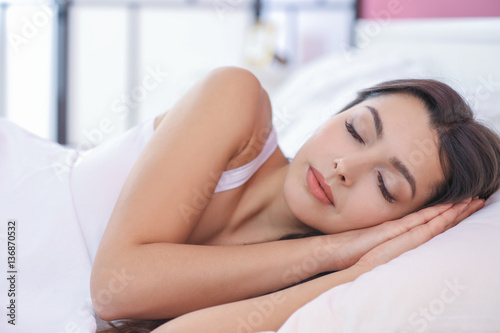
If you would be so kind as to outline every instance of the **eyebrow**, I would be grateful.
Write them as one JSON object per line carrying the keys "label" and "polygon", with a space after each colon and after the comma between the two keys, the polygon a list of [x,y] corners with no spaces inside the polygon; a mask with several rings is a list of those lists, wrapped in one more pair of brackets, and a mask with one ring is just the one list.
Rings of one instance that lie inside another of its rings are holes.
{"label": "eyebrow", "polygon": [[366,105],[366,109],[367,107],[370,111],[373,117],[377,138],[377,140],[381,139],[383,134],[383,126],[378,110],[377,111],[374,107]]}
{"label": "eyebrow", "polygon": [[[396,157],[392,157],[390,160],[391,165],[402,174],[404,178],[408,181],[412,191],[412,198],[414,198],[416,191],[416,183],[415,179],[409,171],[407,167],[401,162],[401,160]],[[383,124],[379,115],[378,110],[371,106],[365,105],[370,111],[373,117],[377,137],[377,141],[381,139],[383,135]]]}
{"label": "eyebrow", "polygon": [[390,161],[394,168],[396,168],[404,177],[407,180],[411,187],[412,193],[412,199],[414,198],[416,190],[416,184],[415,179],[410,173],[407,167],[396,157],[391,157]]}

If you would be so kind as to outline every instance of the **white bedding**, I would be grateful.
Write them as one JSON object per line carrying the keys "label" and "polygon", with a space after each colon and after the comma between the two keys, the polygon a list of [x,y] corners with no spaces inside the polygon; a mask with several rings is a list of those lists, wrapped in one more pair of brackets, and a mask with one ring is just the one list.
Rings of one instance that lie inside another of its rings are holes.
{"label": "white bedding", "polygon": [[[353,282],[333,288],[297,311],[278,332],[282,333],[303,332],[398,332],[500,332],[500,192],[496,192],[487,202],[485,207],[455,227],[425,244],[361,276]],[[474,109],[476,117],[498,131],[500,127],[500,19],[482,20],[457,20],[391,23],[385,34],[374,37],[370,46],[353,52],[345,50],[313,63],[295,73],[272,99],[275,115],[274,121],[279,133],[279,144],[287,156],[292,157],[301,145],[324,121],[350,101],[357,90],[388,79],[405,78],[435,78],[450,84],[467,98]]]}
{"label": "white bedding", "polygon": [[[427,243],[359,277],[356,281],[333,288],[297,311],[278,332],[282,333],[301,332],[499,332],[500,325],[500,192],[497,192],[487,203],[486,207],[457,226]],[[385,80],[406,77],[431,77],[445,80],[465,95],[477,110],[477,116],[500,130],[500,46],[499,19],[492,24],[473,35],[467,26],[467,44],[455,39],[448,49],[443,43],[425,39],[425,47],[419,49],[417,41],[402,33],[412,43],[391,45],[392,38],[380,36],[378,42],[374,39],[371,47],[352,52],[345,50],[317,61],[297,71],[286,83],[276,95],[271,96],[274,112],[274,124],[278,132],[280,146],[287,156],[292,157],[301,145],[323,122],[353,98],[355,91]],[[5,162],[0,164],[0,174],[7,174],[6,168],[20,171],[15,178],[0,178],[1,188],[12,188],[26,182],[23,199],[10,198],[5,190],[0,196],[0,215],[3,221],[13,218],[18,219],[20,235],[29,227],[39,228],[38,242],[47,245],[37,247],[19,242],[19,250],[25,258],[31,257],[30,262],[20,262],[18,278],[20,298],[24,310],[18,313],[20,322],[30,328],[33,323],[46,321],[48,316],[42,311],[47,303],[56,298],[50,295],[68,295],[66,303],[51,304],[51,308],[57,308],[62,321],[52,323],[52,332],[95,332],[95,321],[87,283],[90,273],[91,261],[80,228],[64,222],[76,220],[73,209],[63,210],[58,207],[45,207],[38,212],[22,205],[30,199],[38,202],[58,196],[63,200],[69,199],[70,194],[67,176],[57,180],[52,165],[53,160],[65,160],[68,151],[42,140],[36,140],[38,144],[22,154],[13,149],[0,151]],[[31,265],[47,273],[43,277],[52,287],[48,289],[44,299],[31,299],[30,288],[37,289],[36,285],[27,283],[37,271],[27,269]],[[60,236],[60,242],[53,243],[53,235],[35,222],[47,220]],[[3,320],[0,331],[23,332],[21,324],[14,329]],[[49,276],[62,262],[65,266],[66,276]],[[22,167],[29,168],[38,167],[39,174],[27,175],[22,173]],[[0,137],[0,142],[11,142],[13,148],[16,137]],[[0,231],[1,242],[6,243],[6,225]],[[424,30],[438,36],[437,30],[431,26]],[[404,32],[404,28],[393,23],[391,29]],[[15,216],[8,215],[7,208],[20,212]],[[41,247],[47,250],[43,253],[30,253]],[[46,191],[29,191],[31,185],[33,189],[46,188]],[[7,283],[4,277],[1,287],[6,291]],[[1,259],[6,263],[6,252],[2,251]],[[481,42],[470,41],[480,35]],[[434,52],[431,46],[436,46],[439,52]],[[36,314],[26,321],[28,314]],[[75,239],[80,241],[69,242],[64,240]],[[72,288],[76,283],[81,289]]]}
{"label": "white bedding", "polygon": [[360,332],[395,332],[399,333],[414,332],[473,332],[482,333],[500,331],[500,284],[498,280],[500,273],[500,192],[497,192],[487,203],[485,207],[454,228],[436,237],[427,243],[361,276],[354,281],[334,288],[320,296],[297,311],[278,332],[283,333],[307,332],[322,333],[343,332],[347,333]]}

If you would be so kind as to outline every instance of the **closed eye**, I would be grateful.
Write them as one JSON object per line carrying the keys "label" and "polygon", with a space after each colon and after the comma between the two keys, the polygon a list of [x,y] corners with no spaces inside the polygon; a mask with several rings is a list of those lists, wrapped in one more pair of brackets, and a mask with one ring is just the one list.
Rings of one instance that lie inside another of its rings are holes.
{"label": "closed eye", "polygon": [[378,185],[381,191],[381,192],[385,199],[386,200],[390,203],[392,203],[396,200],[394,198],[387,189],[384,182],[383,178],[380,172],[378,172]]}
{"label": "closed eye", "polygon": [[354,127],[352,123],[349,123],[346,119],[345,124],[345,126],[347,130],[352,136],[355,139],[359,142],[363,144],[365,144],[364,140],[361,137],[357,132]]}

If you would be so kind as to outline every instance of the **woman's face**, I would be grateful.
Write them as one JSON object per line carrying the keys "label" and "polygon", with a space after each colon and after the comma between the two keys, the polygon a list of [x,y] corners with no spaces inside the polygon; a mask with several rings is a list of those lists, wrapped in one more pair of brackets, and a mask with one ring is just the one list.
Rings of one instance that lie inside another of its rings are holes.
{"label": "woman's face", "polygon": [[305,224],[324,233],[328,234],[367,227],[398,218],[423,206],[431,197],[434,187],[444,179],[438,154],[437,133],[430,128],[428,113],[420,100],[412,96],[401,94],[391,94],[371,98],[331,118],[302,146],[291,163],[285,180],[284,191],[285,200],[295,216]]}

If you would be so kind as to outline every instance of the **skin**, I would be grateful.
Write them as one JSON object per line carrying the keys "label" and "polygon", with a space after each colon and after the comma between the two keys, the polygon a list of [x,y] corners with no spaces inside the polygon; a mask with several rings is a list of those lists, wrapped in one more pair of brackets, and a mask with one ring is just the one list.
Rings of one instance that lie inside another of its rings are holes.
{"label": "skin", "polygon": [[[170,111],[156,118],[154,132],[126,180],[102,238],[93,264],[90,285],[93,304],[98,316],[105,320],[174,318],[198,310],[226,304],[218,315],[205,318],[236,318],[231,311],[254,311],[244,302],[234,309],[230,304],[272,292],[322,272],[344,270],[342,274],[330,273],[331,278],[312,280],[305,289],[287,291],[290,302],[261,328],[276,327],[297,308],[329,288],[354,279],[371,268],[421,244],[465,218],[482,206],[480,199],[459,205],[441,205],[400,217],[414,211],[426,201],[434,185],[442,180],[434,132],[428,127],[426,111],[418,100],[400,94],[372,99],[332,118],[304,145],[290,164],[278,147],[246,184],[235,189],[214,194],[210,193],[220,173],[243,165],[254,159],[262,148],[272,123],[270,98],[250,72],[236,68],[223,68],[215,71],[187,92]],[[305,180],[305,173],[310,164],[323,173],[335,196],[335,207],[324,205],[313,197]],[[415,179],[416,191],[413,198],[410,187],[388,161],[397,156],[407,167]],[[125,288],[108,299],[101,298],[102,292],[115,285],[117,270],[130,277]],[[372,117],[366,106],[377,108],[385,132],[380,140],[376,140]],[[287,234],[320,230],[328,235],[295,240],[275,241]],[[387,187],[396,200],[389,204],[379,192],[377,171],[381,173]],[[290,272],[291,268],[321,255],[312,269]],[[345,128],[345,119],[351,122],[366,144],[359,143]],[[414,160],[414,154],[422,149],[422,141],[425,145],[423,160]],[[217,328],[214,323],[206,322],[210,327]],[[383,247],[390,243],[389,251]]]}
{"label": "skin", "polygon": [[[397,94],[370,99],[342,113],[336,115],[323,125],[301,148],[290,164],[278,148],[268,169],[264,164],[262,175],[259,171],[249,184],[243,188],[246,192],[233,215],[239,220],[229,222],[235,226],[232,235],[222,233],[206,244],[224,243],[231,238],[231,243],[268,241],[292,233],[310,232],[316,230],[330,234],[369,227],[398,218],[416,210],[428,201],[435,185],[444,180],[439,159],[436,132],[430,128],[428,114],[422,102],[412,96]],[[321,172],[332,189],[335,202],[334,206],[321,204],[311,193],[306,181],[306,171],[311,165]],[[401,160],[415,180],[416,190],[413,197],[410,184],[390,162],[395,157]],[[383,136],[378,140],[372,115],[367,106],[377,109],[383,126]],[[385,199],[379,187],[378,171],[383,178],[385,186],[394,198],[392,204]],[[364,143],[360,143],[346,130],[345,121],[351,122]],[[195,237],[199,234],[207,235],[209,231],[201,230],[190,239],[194,243],[201,241]],[[425,160],[414,160],[415,153],[425,153]],[[211,215],[205,220],[212,221],[217,218]]]}
{"label": "skin", "polygon": [[[407,226],[407,230],[369,251],[355,264],[345,269],[277,292],[254,298],[212,307],[196,311],[179,317],[162,325],[152,332],[156,333],[177,333],[201,331],[209,333],[241,331],[242,323],[252,323],[250,332],[277,331],[293,313],[300,307],[333,287],[355,280],[359,276],[424,243],[440,233],[454,226],[471,213],[481,208],[483,204],[478,200],[473,201],[467,200],[466,202],[456,205],[439,206],[431,207],[421,211],[417,214],[411,214],[401,220],[393,221]],[[249,319],[256,314],[266,314],[258,323]]]}
{"label": "skin", "polygon": [[[422,102],[415,97],[399,94],[394,94],[369,99],[333,117],[318,130],[301,148],[290,165],[284,187],[284,195],[288,206],[295,216],[309,226],[328,234],[367,227],[400,217],[418,209],[428,201],[435,185],[444,180],[438,155],[437,136],[434,130],[430,128],[428,114]],[[334,200],[334,206],[321,204],[311,195],[304,178],[310,164],[321,172],[332,189]],[[416,190],[413,197],[410,184],[405,178],[391,163],[392,158],[398,158],[406,167],[415,180]],[[382,136],[378,139],[375,124],[370,108],[377,110],[383,127]],[[379,172],[388,191],[393,197],[392,202],[387,201],[381,191],[378,178]],[[426,142],[425,161],[415,161],[414,154],[422,152],[422,142]],[[345,122],[351,123],[362,141],[361,143],[346,129]]]}

